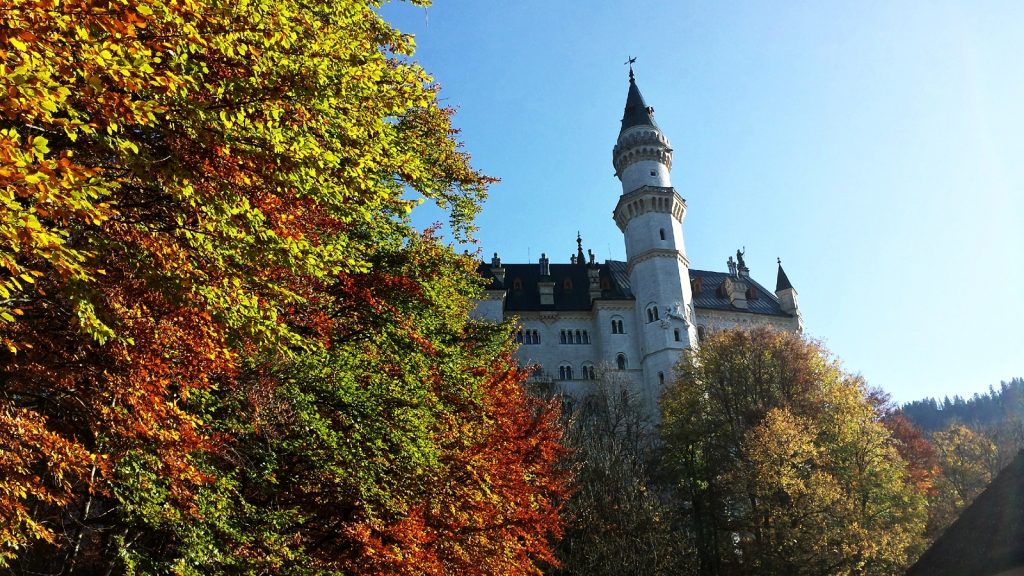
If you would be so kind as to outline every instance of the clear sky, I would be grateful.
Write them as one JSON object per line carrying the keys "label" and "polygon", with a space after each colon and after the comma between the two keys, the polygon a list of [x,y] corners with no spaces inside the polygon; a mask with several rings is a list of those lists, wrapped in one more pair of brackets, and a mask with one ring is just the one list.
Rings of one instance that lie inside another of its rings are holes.
{"label": "clear sky", "polygon": [[[858,372],[902,402],[929,396],[970,396],[1024,372],[1024,2],[948,1],[631,1],[440,0],[427,9],[402,4],[386,5],[381,13],[401,30],[416,35],[418,61],[438,80],[445,103],[458,109],[455,122],[475,166],[499,178],[478,220],[480,249],[488,256],[496,250],[505,262],[535,261],[543,251],[555,262],[568,262],[578,230],[600,259],[624,259],[623,240],[610,215],[622,188],[612,174],[611,155],[627,91],[626,56],[636,56],[636,82],[674,148],[673,183],[690,207],[683,227],[692,267],[724,271],[726,258],[744,245],[752,277],[773,290],[778,256],[798,292],[808,334],[825,342],[851,372]],[[426,206],[413,212],[416,223],[424,227],[440,216]]]}

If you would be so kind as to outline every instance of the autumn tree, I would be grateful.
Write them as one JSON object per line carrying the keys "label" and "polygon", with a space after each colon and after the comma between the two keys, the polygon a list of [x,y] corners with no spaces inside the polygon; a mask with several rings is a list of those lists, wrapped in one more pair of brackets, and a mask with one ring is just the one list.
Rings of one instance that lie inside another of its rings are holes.
{"label": "autumn tree", "polygon": [[930,502],[930,533],[936,538],[957,518],[960,512],[974,500],[988,485],[1000,469],[996,445],[984,435],[962,425],[955,425],[945,431],[935,432],[931,436],[941,474],[937,482],[936,490]]}
{"label": "autumn tree", "polygon": [[472,262],[408,226],[409,190],[448,209],[456,237],[466,238],[489,179],[474,170],[453,139],[450,110],[439,107],[429,76],[411,61],[413,41],[381,20],[370,2],[340,1],[9,0],[0,34],[0,63],[5,96],[0,102],[0,436],[0,560],[14,573],[530,573],[551,556],[548,537],[558,533],[559,437],[552,408],[522,395],[505,328],[474,323],[466,318],[477,290]]}
{"label": "autumn tree", "polygon": [[573,472],[573,493],[566,503],[565,512],[569,520],[565,535],[557,549],[560,566],[548,573],[571,575],[679,574],[688,572],[693,558],[691,544],[675,526],[675,508],[670,501],[673,492],[664,489],[658,481],[657,474],[660,452],[654,423],[645,403],[625,384],[616,380],[613,373],[604,373],[591,393],[570,403],[566,440],[571,452],[570,462]]}
{"label": "autumn tree", "polygon": [[663,394],[663,436],[666,446],[666,460],[688,505],[685,512],[696,542],[701,574],[897,574],[921,547],[925,520],[924,497],[909,475],[890,434],[881,422],[882,412],[859,377],[846,374],[822,346],[793,334],[760,328],[752,330],[729,329],[715,334],[685,356],[678,380]]}

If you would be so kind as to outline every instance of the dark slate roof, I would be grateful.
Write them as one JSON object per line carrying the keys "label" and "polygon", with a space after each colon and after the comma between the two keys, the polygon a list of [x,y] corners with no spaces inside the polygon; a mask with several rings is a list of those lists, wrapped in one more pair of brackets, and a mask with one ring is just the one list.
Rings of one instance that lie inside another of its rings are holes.
{"label": "dark slate roof", "polygon": [[[721,296],[718,289],[730,274],[726,272],[696,270],[690,269],[691,285],[696,279],[700,279],[701,290],[693,295],[694,308],[732,311],[740,310],[731,306],[730,299],[726,296]],[[759,314],[789,317],[792,316],[782,311],[778,300],[775,295],[751,278],[747,277],[742,279],[756,295],[756,299],[747,298],[747,309],[742,311]]]}
{"label": "dark slate roof", "polygon": [[655,127],[657,126],[636,84],[631,71],[628,92],[620,132],[621,133],[630,127],[644,125]]}
{"label": "dark slate roof", "polygon": [[[491,264],[485,263],[478,268],[478,272],[486,279],[492,280],[486,288],[492,290],[507,290],[505,310],[510,312],[544,310],[590,310],[588,266],[584,264],[550,264],[550,281],[554,282],[554,306],[541,306],[538,284],[541,280],[539,264],[504,264],[505,272],[504,283],[499,284],[491,272]],[[599,264],[601,282],[609,288],[602,291],[602,299],[632,299],[632,294],[629,290],[628,280],[623,284],[620,276],[625,276],[624,263],[610,262]],[[522,289],[515,290],[516,278],[520,281]],[[565,279],[571,280],[571,290],[565,287]]]}
{"label": "dark slate roof", "polygon": [[[572,310],[590,310],[588,266],[584,264],[550,264],[550,281],[554,281],[554,306],[541,306],[538,284],[541,280],[539,264],[504,264],[505,276],[503,283],[498,283],[491,272],[491,264],[481,263],[477,272],[488,281],[488,290],[506,290],[505,310],[509,312],[551,310],[567,311]],[[718,288],[730,274],[723,272],[705,271],[690,269],[691,284],[698,279],[703,290],[694,294],[694,306],[698,309],[708,309],[745,312],[786,317],[791,316],[782,311],[775,295],[750,278],[743,279],[756,294],[756,298],[748,299],[748,310],[740,310],[733,307],[727,296],[719,296]],[[597,265],[604,288],[601,298],[611,300],[633,300],[627,270],[627,262],[609,260]],[[517,290],[513,288],[517,277],[523,289]],[[565,288],[566,277],[571,281],[572,289]]]}
{"label": "dark slate roof", "polygon": [[782,267],[781,261],[778,266],[778,270],[776,288],[776,292],[786,289],[793,289],[793,287],[785,272]]}
{"label": "dark slate roof", "polygon": [[907,576],[994,576],[1010,569],[1024,567],[1024,452],[1021,452],[961,514],[957,520],[945,531],[907,572]]}

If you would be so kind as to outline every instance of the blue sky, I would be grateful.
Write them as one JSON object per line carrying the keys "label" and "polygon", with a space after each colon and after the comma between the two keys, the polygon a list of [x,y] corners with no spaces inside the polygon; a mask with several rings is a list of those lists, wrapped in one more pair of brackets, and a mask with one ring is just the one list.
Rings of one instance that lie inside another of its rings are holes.
{"label": "blue sky", "polygon": [[[683,227],[692,267],[724,271],[726,258],[744,245],[753,277],[773,289],[778,256],[798,291],[808,334],[823,341],[852,370],[904,402],[926,396],[969,395],[1024,373],[1024,156],[1024,3],[979,1],[727,2],[441,0],[428,9],[389,3],[381,11],[398,29],[416,35],[418,60],[442,86],[441,98],[458,110],[455,122],[475,166],[502,180],[494,186],[478,222],[479,248],[487,255],[497,251],[505,262],[524,262],[546,252],[555,262],[568,261],[578,230],[600,259],[624,259],[623,240],[610,215],[621,190],[610,159],[627,91],[626,55],[637,56],[636,81],[674,147],[673,183],[690,207]],[[416,225],[425,226],[442,217],[428,206],[414,211]]]}

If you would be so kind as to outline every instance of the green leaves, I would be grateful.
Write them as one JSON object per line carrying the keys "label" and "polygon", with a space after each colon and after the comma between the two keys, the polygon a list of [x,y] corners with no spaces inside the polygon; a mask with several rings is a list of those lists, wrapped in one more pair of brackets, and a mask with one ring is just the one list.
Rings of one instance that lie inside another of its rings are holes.
{"label": "green leaves", "polygon": [[[888,430],[880,422],[882,415],[860,378],[846,374],[821,346],[793,335],[764,328],[751,331],[727,330],[715,334],[685,358],[680,379],[663,396],[664,427],[668,465],[686,497],[693,503],[690,515],[704,572],[744,574],[890,574],[900,572],[921,548],[925,519],[924,495],[910,478]],[[745,535],[735,545],[729,534]]]}
{"label": "green leaves", "polygon": [[[479,288],[474,263],[408,226],[407,189],[449,209],[457,235],[466,238],[489,179],[474,170],[453,138],[450,110],[440,108],[429,75],[408,59],[414,42],[382,21],[372,4],[355,1],[245,0],[229,3],[200,0],[127,0],[98,9],[84,0],[11,0],[9,28],[0,37],[0,64],[6,84],[0,145],[0,374],[8,400],[25,413],[0,422],[0,437],[33,422],[68,456],[62,460],[13,441],[15,457],[0,460],[0,478],[10,477],[9,462],[24,462],[30,472],[0,504],[4,540],[18,547],[20,565],[37,572],[216,573],[537,573],[534,561],[550,559],[548,536],[559,532],[558,432],[552,408],[524,397],[504,328],[470,323],[467,315]],[[43,469],[77,481],[37,491]]]}

